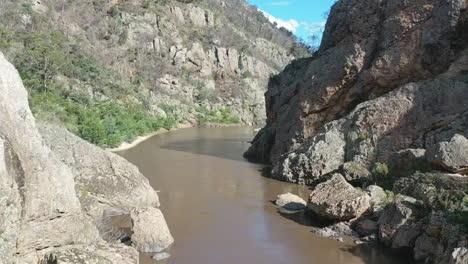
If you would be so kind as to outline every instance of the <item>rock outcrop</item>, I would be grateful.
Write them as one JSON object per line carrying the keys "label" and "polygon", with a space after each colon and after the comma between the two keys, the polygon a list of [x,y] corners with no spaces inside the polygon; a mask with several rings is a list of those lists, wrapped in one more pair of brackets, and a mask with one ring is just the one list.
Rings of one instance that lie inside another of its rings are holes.
{"label": "rock outcrop", "polygon": [[[316,214],[329,218],[342,221],[358,216],[350,225],[359,233],[362,241],[377,241],[394,248],[412,249],[416,260],[428,263],[462,263],[466,259],[468,202],[467,173],[468,103],[468,4],[466,0],[392,1],[339,0],[332,8],[319,51],[311,58],[298,59],[286,67],[284,71],[270,79],[266,100],[267,124],[255,137],[250,148],[244,155],[248,159],[272,164],[271,177],[293,183],[310,185],[313,189],[309,206]],[[341,208],[351,208],[353,213],[343,215]],[[351,207],[359,197],[363,206]],[[367,194],[356,189],[352,185],[366,188]]]}
{"label": "rock outcrop", "polygon": [[[267,125],[256,138],[246,156],[251,159],[270,161],[278,160],[285,153],[300,149],[300,153],[308,151],[316,153],[323,152],[318,145],[327,146],[329,153],[338,153],[321,166],[323,171],[312,170],[309,174],[321,174],[330,172],[337,165],[344,163],[343,156],[350,162],[359,153],[373,155],[366,145],[373,144],[388,150],[400,150],[408,147],[423,147],[421,136],[451,120],[467,109],[462,98],[466,98],[466,63],[467,23],[466,0],[435,1],[413,1],[409,2],[391,1],[342,0],[337,2],[331,10],[320,49],[314,57],[295,61],[280,74],[271,79],[266,95],[267,107]],[[338,145],[351,145],[353,150],[344,152]],[[303,166],[297,155],[289,164],[299,163]],[[393,90],[392,96],[379,97]],[[320,158],[311,163],[321,163]],[[341,132],[351,130],[345,135]],[[444,92],[437,93],[438,88]]]}
{"label": "rock outcrop", "polygon": [[[40,133],[28,105],[28,96],[17,71],[0,52],[0,118],[3,125],[0,128],[0,209],[0,263],[27,263],[36,264],[45,259],[53,259],[61,263],[138,263],[138,252],[133,248],[120,244],[108,243],[102,239],[97,227],[96,219],[103,210],[112,207],[122,212],[142,205],[149,206],[159,206],[157,194],[152,190],[147,181],[134,167],[124,160],[68,135],[63,131],[54,134],[46,143]],[[91,201],[87,204],[83,194],[82,186],[90,189]],[[98,156],[111,165],[91,163],[98,162]],[[128,182],[127,186],[112,186],[111,181],[124,184]],[[62,136],[71,141],[66,144],[58,137]],[[63,145],[48,146],[62,141]],[[117,192],[113,194],[108,188],[114,188]],[[113,173],[109,172],[109,167],[113,168]],[[124,196],[118,198],[112,195]],[[104,204],[98,206],[98,201]],[[115,199],[115,204],[110,201]]]}

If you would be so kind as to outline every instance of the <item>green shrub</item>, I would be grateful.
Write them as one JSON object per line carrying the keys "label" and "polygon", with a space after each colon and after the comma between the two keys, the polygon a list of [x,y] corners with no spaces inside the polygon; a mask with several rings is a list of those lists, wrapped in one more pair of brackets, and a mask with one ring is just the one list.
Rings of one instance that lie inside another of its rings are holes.
{"label": "green shrub", "polygon": [[169,114],[166,118],[161,118],[153,115],[141,105],[135,104],[128,104],[124,105],[111,101],[100,102],[92,100],[84,95],[54,90],[55,91],[37,92],[30,93],[30,102],[32,110],[37,118],[48,120],[60,121],[72,132],[91,143],[105,147],[114,147],[125,141],[130,141],[141,135],[163,128],[169,129],[178,124],[178,118]]}
{"label": "green shrub", "polygon": [[390,172],[388,167],[387,164],[378,162],[377,164],[376,162],[372,170],[372,174],[374,181],[377,185],[381,186],[386,189],[392,189],[393,183],[393,177],[389,174]]}
{"label": "green shrub", "polygon": [[376,163],[373,170],[373,173],[382,176],[387,176],[389,173],[389,169],[387,165],[388,164],[382,163]]}
{"label": "green shrub", "polygon": [[205,107],[199,107],[195,110],[198,112],[198,117],[197,115],[199,125],[200,124],[209,123],[225,123],[227,124],[240,123],[240,122],[239,118],[233,115],[229,109],[211,110],[209,110]]}

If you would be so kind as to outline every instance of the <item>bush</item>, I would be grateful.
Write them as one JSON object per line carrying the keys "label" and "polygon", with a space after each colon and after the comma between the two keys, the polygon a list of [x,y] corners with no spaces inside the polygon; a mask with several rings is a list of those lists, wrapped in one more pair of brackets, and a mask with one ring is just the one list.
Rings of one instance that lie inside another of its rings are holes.
{"label": "bush", "polygon": [[373,169],[372,172],[373,177],[376,184],[381,186],[387,189],[391,189],[393,184],[393,180],[390,174],[388,173],[390,172],[388,167],[387,164],[379,162],[375,164]]}
{"label": "bush", "polygon": [[84,139],[94,144],[105,147],[114,147],[125,141],[130,141],[143,134],[163,128],[169,129],[175,126],[178,122],[178,118],[174,116],[169,116],[165,118],[160,118],[149,113],[142,105],[134,104],[130,104],[122,105],[112,101],[101,102],[92,100],[84,95],[72,94],[57,90],[52,91],[30,93],[30,102],[32,110],[37,118],[62,122],[69,130]]}
{"label": "bush", "polygon": [[199,124],[210,123],[224,123],[229,124],[236,123],[240,123],[240,122],[239,118],[233,115],[229,109],[221,109],[216,111],[214,110],[209,110],[205,107],[200,107],[195,110],[199,113],[197,117],[198,117],[198,122]]}

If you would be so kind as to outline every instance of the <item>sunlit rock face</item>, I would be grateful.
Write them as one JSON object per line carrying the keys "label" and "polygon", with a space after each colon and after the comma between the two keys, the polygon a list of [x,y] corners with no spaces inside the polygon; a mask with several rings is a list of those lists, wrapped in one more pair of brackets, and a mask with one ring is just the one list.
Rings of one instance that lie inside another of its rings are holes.
{"label": "sunlit rock face", "polygon": [[[82,140],[63,129],[41,125],[39,130],[29,108],[26,91],[17,71],[0,52],[0,120],[3,124],[0,128],[0,202],[0,263],[18,263],[35,264],[50,260],[56,263],[138,263],[138,250],[115,241],[106,242],[99,228],[103,227],[102,221],[106,213],[125,214],[143,207],[147,210],[157,210],[158,215],[148,219],[162,224],[166,223],[158,208],[159,202],[157,194],[137,168],[115,154],[109,153]],[[153,232],[155,236],[169,234],[169,230],[160,228]],[[165,247],[173,241],[172,237],[164,243]],[[143,228],[136,223],[133,228]]]}

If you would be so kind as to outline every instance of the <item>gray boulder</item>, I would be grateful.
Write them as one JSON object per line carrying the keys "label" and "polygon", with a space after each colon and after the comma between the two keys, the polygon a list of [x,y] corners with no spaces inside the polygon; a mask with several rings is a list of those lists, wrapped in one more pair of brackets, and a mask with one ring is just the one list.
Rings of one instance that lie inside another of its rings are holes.
{"label": "gray boulder", "polygon": [[358,217],[367,211],[370,207],[370,197],[364,192],[355,188],[346,181],[343,176],[339,174],[335,174],[331,179],[316,186],[310,195],[308,204],[308,208],[320,216],[329,219],[343,221]]}
{"label": "gray boulder", "polygon": [[278,195],[276,202],[276,205],[280,207],[280,209],[284,209],[288,211],[300,211],[305,209],[307,204],[305,200],[296,195],[294,195],[290,193],[288,193],[284,194]]}
{"label": "gray boulder", "polygon": [[455,173],[464,174],[468,173],[468,139],[461,135],[456,134],[447,142],[440,142],[431,146],[427,152],[427,159],[435,165],[443,168],[451,172]]}
{"label": "gray boulder", "polygon": [[131,238],[133,246],[140,252],[160,252],[165,249],[174,242],[174,240],[170,232],[164,217],[159,209],[152,207],[136,209],[129,213],[133,224],[132,230],[133,233]]}
{"label": "gray boulder", "polygon": [[83,209],[97,221],[101,220],[105,213],[128,214],[132,209],[142,207],[159,207],[159,199],[157,193],[150,185],[148,179],[143,176],[135,165],[130,163],[122,157],[93,145],[72,134],[66,130],[57,126],[41,124],[39,130],[45,142],[59,159],[71,168],[73,173],[79,198]]}

